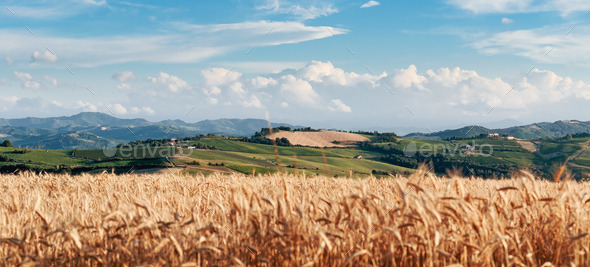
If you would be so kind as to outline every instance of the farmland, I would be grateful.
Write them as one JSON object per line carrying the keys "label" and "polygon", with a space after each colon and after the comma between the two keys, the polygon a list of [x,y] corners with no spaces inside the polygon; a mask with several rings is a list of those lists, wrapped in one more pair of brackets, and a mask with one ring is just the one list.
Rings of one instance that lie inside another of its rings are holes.
{"label": "farmland", "polygon": [[[519,170],[527,170],[539,177],[549,178],[564,164],[575,179],[584,179],[590,172],[589,137],[530,140],[509,140],[494,138],[473,138],[453,140],[424,140],[400,138],[392,134],[366,133],[358,134],[334,132],[311,131],[327,143],[337,137],[347,136],[346,146],[324,147],[296,146],[278,138],[276,149],[270,139],[260,138],[227,137],[212,135],[177,139],[173,143],[170,139],[137,141],[115,148],[83,150],[57,150],[0,148],[0,170],[5,173],[20,170],[78,173],[92,171],[113,170],[118,173],[144,169],[160,169],[177,167],[190,174],[209,174],[214,172],[251,174],[281,172],[311,176],[318,175],[337,177],[359,177],[368,175],[387,177],[392,174],[410,175],[422,163],[430,164],[432,172],[444,176],[449,170],[458,169],[465,176],[476,176],[486,178],[507,178]],[[355,138],[362,138],[365,142],[350,143]],[[293,135],[296,140],[302,137]],[[294,131],[299,134],[308,133]]]}
{"label": "farmland", "polygon": [[257,175],[225,174],[184,176],[178,171],[143,175],[83,174],[79,176],[56,174],[35,175],[31,173],[0,175],[1,194],[9,196],[0,200],[0,261],[8,265],[122,265],[247,266],[417,266],[421,265],[444,266],[455,264],[466,266],[530,265],[537,266],[550,263],[556,266],[571,265],[581,266],[589,263],[590,230],[590,186],[585,182],[541,180],[523,172],[507,180],[487,180],[452,176],[447,178],[435,176],[423,169],[408,177],[397,176],[390,179],[377,179],[370,177],[336,179],[319,176],[313,178],[288,174]]}

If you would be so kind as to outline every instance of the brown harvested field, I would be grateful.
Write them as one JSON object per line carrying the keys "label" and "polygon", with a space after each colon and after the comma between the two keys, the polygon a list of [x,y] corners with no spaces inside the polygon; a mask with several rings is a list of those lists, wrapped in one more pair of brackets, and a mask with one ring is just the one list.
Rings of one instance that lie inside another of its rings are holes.
{"label": "brown harvested field", "polygon": [[[369,141],[369,139],[361,135],[352,133],[329,131],[307,132],[303,132],[297,131],[293,132],[287,131],[280,131],[266,137],[271,139],[282,138],[287,138],[291,144],[296,145],[316,147],[347,147],[359,142]],[[339,144],[335,144],[334,141],[339,142]]]}
{"label": "brown harvested field", "polygon": [[530,141],[526,140],[517,140],[516,142],[524,149],[530,152],[537,152],[538,149],[536,144]]}
{"label": "brown harvested field", "polygon": [[63,175],[1,175],[0,226],[0,261],[5,265],[90,265],[255,266],[444,266],[455,264],[466,266],[540,266],[548,262],[558,266],[587,266],[590,262],[590,183],[538,181],[527,174],[508,180],[491,180],[435,177],[423,171],[409,178],[400,177],[387,179],[336,179],[321,177],[310,178],[287,175],[258,176],[224,175],[186,177],[169,174],[124,175],[118,176],[109,174],[73,176]]}

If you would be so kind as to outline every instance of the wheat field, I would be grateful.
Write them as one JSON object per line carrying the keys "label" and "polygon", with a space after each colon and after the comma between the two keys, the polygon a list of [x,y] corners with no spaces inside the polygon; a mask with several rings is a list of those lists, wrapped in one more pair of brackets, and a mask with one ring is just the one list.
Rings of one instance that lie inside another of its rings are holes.
{"label": "wheat field", "polygon": [[321,177],[306,177],[283,174],[256,176],[233,175],[185,176],[174,173],[118,175],[108,173],[76,176],[43,174],[0,175],[0,261],[5,265],[79,265],[264,266],[541,266],[590,265],[590,237],[586,235],[590,228],[590,187],[588,183],[543,181],[524,173],[509,180],[491,180],[439,177],[421,171],[410,177],[336,179]]}

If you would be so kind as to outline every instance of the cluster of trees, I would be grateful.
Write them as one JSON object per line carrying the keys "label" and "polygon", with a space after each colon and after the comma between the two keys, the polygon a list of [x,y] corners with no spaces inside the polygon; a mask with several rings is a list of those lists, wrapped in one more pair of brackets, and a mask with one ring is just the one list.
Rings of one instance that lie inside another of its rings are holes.
{"label": "cluster of trees", "polygon": [[[304,127],[306,128],[301,128],[293,129],[293,131],[308,132],[318,132],[322,130],[318,129],[314,129],[310,127]],[[288,128],[290,127],[285,127]]]}
{"label": "cluster of trees", "polygon": [[448,154],[437,154],[425,156],[420,153],[416,153],[412,156],[405,155],[403,151],[390,146],[379,146],[371,144],[367,142],[364,142],[359,145],[363,150],[367,150],[385,154],[379,160],[386,163],[409,168],[418,168],[420,164],[425,164],[433,166],[433,171],[437,173],[445,173],[449,170],[457,168],[462,168],[463,175],[468,176],[478,176],[486,178],[497,177],[508,177],[513,172],[517,170],[519,166],[512,164],[483,164],[475,161],[471,158],[467,157],[452,157]]}
{"label": "cluster of trees", "polygon": [[[260,144],[264,144],[273,145],[273,140],[265,137],[266,136],[255,136],[251,137],[245,137],[240,140],[240,141],[254,143]],[[277,138],[274,140],[275,142],[278,146],[292,146],[288,139],[283,137],[284,138]]]}
{"label": "cluster of trees", "polygon": [[0,147],[14,147],[14,146],[11,142],[10,140],[4,140],[1,144],[0,142]]}
{"label": "cluster of trees", "polygon": [[590,137],[590,133],[578,133],[576,134],[572,134],[571,137],[574,138],[585,138]]}
{"label": "cluster of trees", "polygon": [[[263,144],[267,144],[271,145],[273,144],[273,140],[272,140],[266,137],[270,134],[270,129],[268,128],[262,128],[260,132],[256,132],[252,137],[244,137],[240,139],[240,141],[254,143]],[[292,146],[292,145],[287,138],[276,138],[274,141],[279,146]],[[291,131],[290,127],[286,127],[282,126],[281,127],[273,128],[273,132],[282,131]]]}

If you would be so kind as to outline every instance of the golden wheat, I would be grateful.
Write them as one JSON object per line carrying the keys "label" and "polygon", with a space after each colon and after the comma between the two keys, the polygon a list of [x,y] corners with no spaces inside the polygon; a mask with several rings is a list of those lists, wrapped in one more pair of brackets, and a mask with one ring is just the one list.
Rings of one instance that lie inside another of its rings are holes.
{"label": "golden wheat", "polygon": [[421,171],[410,177],[350,179],[312,178],[283,174],[259,176],[221,175],[191,177],[170,174],[118,175],[109,174],[72,176],[45,174],[1,175],[0,226],[0,261],[6,265],[37,264],[114,265],[205,265],[219,266],[242,265],[273,266],[444,266],[451,265],[476,266],[487,265],[504,266],[525,265],[540,266],[547,263],[558,265],[590,265],[590,188],[589,184],[570,181],[558,183],[536,179],[526,173],[509,180],[485,180],[473,178],[442,178]]}

